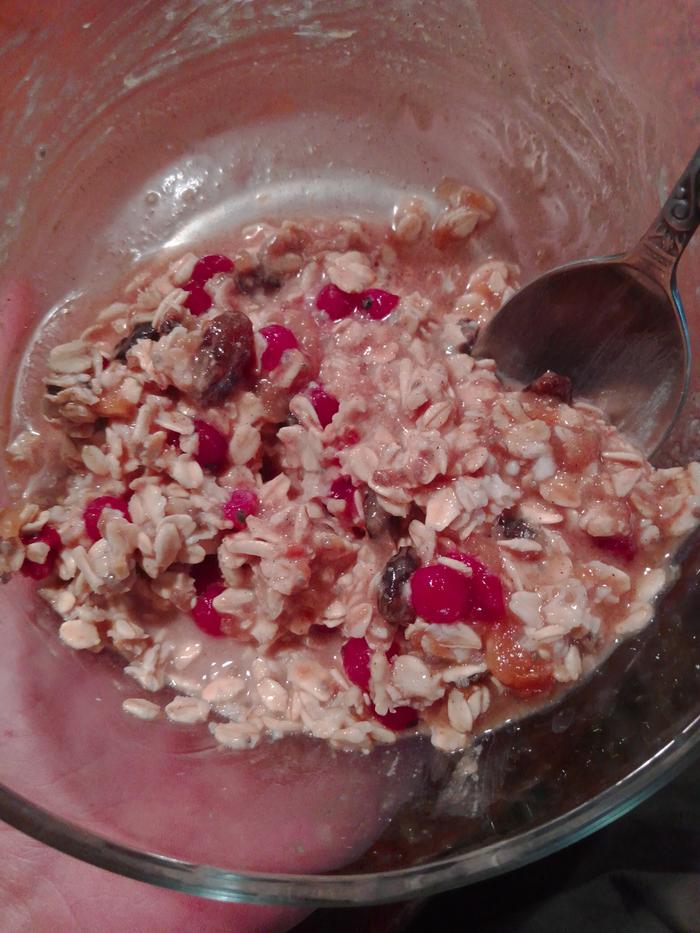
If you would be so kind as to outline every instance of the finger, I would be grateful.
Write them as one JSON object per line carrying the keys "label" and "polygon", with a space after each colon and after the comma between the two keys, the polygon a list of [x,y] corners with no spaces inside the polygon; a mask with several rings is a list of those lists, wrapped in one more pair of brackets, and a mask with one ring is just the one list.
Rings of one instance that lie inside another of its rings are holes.
{"label": "finger", "polygon": [[49,848],[0,823],[0,902],[3,916],[2,927],[8,933],[50,930],[54,933],[98,930],[102,933],[188,933],[194,930],[205,930],[209,933],[280,933],[289,929],[301,920],[308,911],[296,909],[220,903],[157,888],[118,876],[78,861]]}

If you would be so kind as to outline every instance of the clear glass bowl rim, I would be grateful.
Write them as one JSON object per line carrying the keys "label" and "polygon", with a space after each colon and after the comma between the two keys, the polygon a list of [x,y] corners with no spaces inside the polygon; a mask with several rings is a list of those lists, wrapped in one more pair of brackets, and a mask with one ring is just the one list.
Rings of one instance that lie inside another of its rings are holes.
{"label": "clear glass bowl rim", "polygon": [[228,871],[209,865],[200,865],[120,845],[53,815],[0,783],[0,820],[61,852],[123,876],[166,888],[223,901],[318,906],[354,905],[405,900],[484,880],[547,856],[592,833],[621,816],[659,789],[700,755],[700,715],[649,758],[615,784],[565,814],[532,829],[469,852],[450,855],[397,871],[356,874],[276,874]]}
{"label": "clear glass bowl rim", "polygon": [[700,757],[700,715],[654,755],[614,785],[564,815],[528,831],[470,852],[445,857],[398,871],[357,874],[273,874],[254,872],[233,872],[206,865],[200,865],[116,844],[54,815],[0,784],[0,819],[37,840],[82,861],[132,879],[219,901],[320,907],[386,903],[430,895],[483,880],[523,866],[551,854],[587,836],[629,812]]}

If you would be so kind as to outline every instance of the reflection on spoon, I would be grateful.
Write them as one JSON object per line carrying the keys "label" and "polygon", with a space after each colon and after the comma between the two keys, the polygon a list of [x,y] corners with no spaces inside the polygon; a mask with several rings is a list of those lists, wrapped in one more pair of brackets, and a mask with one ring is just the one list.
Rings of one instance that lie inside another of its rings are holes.
{"label": "reflection on spoon", "polygon": [[478,336],[472,355],[496,359],[501,376],[527,384],[548,370],[570,377],[575,394],[599,406],[611,420],[648,456],[658,449],[675,422],[686,396],[690,369],[690,351],[687,324],[676,284],[676,264],[700,222],[700,148],[680,177],[666,203],[638,244],[626,254],[567,264],[536,279],[511,298]]}

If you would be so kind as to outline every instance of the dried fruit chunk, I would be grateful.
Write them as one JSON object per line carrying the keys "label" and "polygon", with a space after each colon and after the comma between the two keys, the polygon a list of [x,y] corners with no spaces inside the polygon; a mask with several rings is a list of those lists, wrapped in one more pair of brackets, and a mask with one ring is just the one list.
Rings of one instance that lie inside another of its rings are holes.
{"label": "dried fruit chunk", "polygon": [[499,535],[506,539],[534,539],[537,534],[536,530],[524,520],[520,518],[511,510],[506,510],[498,517],[497,526]]}
{"label": "dried fruit chunk", "polygon": [[255,291],[260,288],[267,292],[280,288],[281,284],[280,276],[267,272],[261,264],[238,272],[234,278],[236,289],[243,294],[251,294]]}
{"label": "dried fruit chunk", "polygon": [[158,331],[154,329],[150,323],[145,322],[135,325],[131,332],[118,343],[115,349],[113,357],[114,360],[125,361],[127,352],[140,340],[145,339],[153,341],[158,341],[161,335]]}
{"label": "dried fruit chunk", "polygon": [[493,675],[504,685],[526,695],[542,692],[551,688],[555,684],[551,663],[539,656],[536,652],[530,651],[521,645],[514,630],[504,627],[495,627],[489,635],[486,642],[486,662]]}
{"label": "dried fruit chunk", "polygon": [[367,486],[363,498],[363,506],[365,521],[365,528],[369,537],[376,540],[386,534],[392,534],[396,531],[398,524],[396,517],[388,513],[381,505],[375,492]]}
{"label": "dried fruit chunk", "polygon": [[377,602],[379,611],[386,620],[396,625],[408,625],[415,620],[416,614],[407,592],[407,585],[413,574],[419,567],[419,560],[414,550],[409,547],[403,547],[388,561],[382,574]]}
{"label": "dried fruit chunk", "polygon": [[136,409],[136,404],[124,395],[122,384],[115,387],[104,392],[98,402],[94,405],[92,410],[97,416],[102,417],[118,419],[124,419],[132,417]]}
{"label": "dried fruit chunk", "polygon": [[253,329],[250,319],[240,310],[231,310],[225,314],[219,315],[207,324],[193,362],[195,388],[199,401],[208,406],[218,406],[226,402],[236,388],[251,382],[254,353]]}
{"label": "dried fruit chunk", "polygon": [[541,375],[527,386],[524,391],[529,391],[539,395],[550,396],[558,399],[570,405],[572,398],[572,384],[570,378],[559,374],[551,370],[547,370]]}

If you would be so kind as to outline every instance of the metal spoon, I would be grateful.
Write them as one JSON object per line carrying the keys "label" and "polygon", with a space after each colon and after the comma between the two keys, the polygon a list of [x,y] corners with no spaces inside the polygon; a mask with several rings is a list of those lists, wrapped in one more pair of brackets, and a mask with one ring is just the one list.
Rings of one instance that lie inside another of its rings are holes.
{"label": "metal spoon", "polygon": [[571,263],[547,272],[514,295],[479,334],[471,355],[495,359],[501,376],[526,385],[548,370],[570,377],[574,396],[599,406],[616,426],[649,457],[658,449],[676,420],[686,396],[690,370],[690,350],[687,323],[676,285],[676,264],[700,222],[700,152],[698,148],[657,217],[636,246],[629,253]]}

